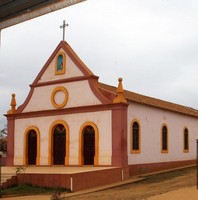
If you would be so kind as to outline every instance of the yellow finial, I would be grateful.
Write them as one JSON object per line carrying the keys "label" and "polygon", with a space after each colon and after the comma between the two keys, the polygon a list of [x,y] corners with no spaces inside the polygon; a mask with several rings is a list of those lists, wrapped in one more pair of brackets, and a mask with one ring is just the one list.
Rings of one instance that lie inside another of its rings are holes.
{"label": "yellow finial", "polygon": [[12,97],[10,105],[11,106],[11,110],[10,110],[6,113],[10,114],[14,114],[16,111],[16,103],[15,94],[12,94]]}
{"label": "yellow finial", "polygon": [[124,97],[124,92],[122,84],[122,78],[119,78],[118,80],[119,82],[117,90],[117,96],[113,101],[113,103],[126,103],[127,101]]}

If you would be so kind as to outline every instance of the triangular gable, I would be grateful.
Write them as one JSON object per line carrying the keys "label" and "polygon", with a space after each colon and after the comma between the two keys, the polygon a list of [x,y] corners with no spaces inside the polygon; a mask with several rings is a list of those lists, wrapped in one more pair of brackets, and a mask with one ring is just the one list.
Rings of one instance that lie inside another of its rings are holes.
{"label": "triangular gable", "polygon": [[[66,41],[61,41],[47,61],[44,66],[41,70],[39,74],[37,76],[32,85],[36,85],[37,83],[50,81],[54,80],[58,80],[66,78],[72,78],[72,75],[68,76],[68,71],[72,69],[68,69],[68,68],[72,63],[75,69],[77,67],[76,71],[74,72],[73,77],[80,76],[92,76],[94,75],[81,60]],[[65,75],[57,76],[54,73],[54,69],[56,64],[57,55],[61,52],[66,53],[66,69]],[[49,67],[51,71],[49,79],[49,81],[47,77],[43,78]],[[52,76],[54,75],[54,79]],[[69,64],[67,64],[67,63],[71,63]]]}
{"label": "triangular gable", "polygon": [[[61,41],[47,61],[46,63],[41,70],[32,84],[30,85],[31,89],[29,94],[24,103],[18,108],[16,113],[22,113],[23,111],[26,112],[26,107],[31,100],[32,96],[36,89],[38,95],[38,90],[37,88],[50,86],[51,85],[65,84],[68,83],[75,82],[75,83],[79,81],[87,80],[90,90],[95,97],[100,103],[105,104],[112,103],[112,101],[103,95],[99,89],[98,78],[99,77],[95,76],[81,60],[76,54],[67,42],[63,41]],[[62,74],[58,75],[54,72],[55,67],[56,63],[57,57],[60,53],[64,53],[66,56],[66,62],[68,62],[66,65],[66,72]],[[41,94],[40,99],[43,94],[41,92]],[[35,102],[36,105],[39,102]],[[45,110],[48,108],[43,108]],[[96,102],[98,101],[93,101]],[[37,110],[32,110],[35,111]]]}

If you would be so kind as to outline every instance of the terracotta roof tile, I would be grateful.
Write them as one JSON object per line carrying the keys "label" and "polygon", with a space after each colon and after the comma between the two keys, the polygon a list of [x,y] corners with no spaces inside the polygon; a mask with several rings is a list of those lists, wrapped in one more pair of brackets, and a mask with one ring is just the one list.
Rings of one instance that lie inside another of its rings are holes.
{"label": "terracotta roof tile", "polygon": [[[175,112],[192,116],[197,117],[198,117],[198,110],[196,110],[192,108],[180,105],[162,100],[146,96],[136,93],[130,91],[124,90],[124,96],[128,101],[132,101],[138,103],[163,109],[168,110]],[[100,90],[101,89],[107,91],[111,93],[116,94],[117,87],[116,89],[116,87],[101,83],[99,83]]]}

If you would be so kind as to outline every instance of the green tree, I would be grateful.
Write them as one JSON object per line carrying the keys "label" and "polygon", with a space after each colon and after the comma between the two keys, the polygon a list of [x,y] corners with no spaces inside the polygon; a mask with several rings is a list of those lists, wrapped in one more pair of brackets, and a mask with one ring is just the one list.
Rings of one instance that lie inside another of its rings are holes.
{"label": "green tree", "polygon": [[6,124],[2,130],[0,130],[0,139],[5,138],[7,135],[7,126]]}
{"label": "green tree", "polygon": [[6,140],[7,132],[7,127],[6,124],[2,130],[0,130],[0,151],[6,152],[7,150],[7,138]]}

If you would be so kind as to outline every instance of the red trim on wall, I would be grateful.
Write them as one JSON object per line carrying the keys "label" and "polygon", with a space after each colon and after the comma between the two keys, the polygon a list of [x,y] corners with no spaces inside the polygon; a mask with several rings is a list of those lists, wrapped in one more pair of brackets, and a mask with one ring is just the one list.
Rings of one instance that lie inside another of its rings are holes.
{"label": "red trim on wall", "polygon": [[32,86],[31,89],[26,99],[22,105],[18,107],[17,111],[15,112],[17,113],[21,113],[28,103],[32,96],[34,91],[34,89]]}
{"label": "red trim on wall", "polygon": [[69,56],[72,60],[85,76],[92,75],[93,75],[93,74],[89,68],[87,68],[87,67],[77,55],[68,43],[64,41],[62,41],[62,46],[61,46]]}
{"label": "red trim on wall", "polygon": [[[93,112],[103,111],[110,110],[118,106],[116,105],[118,104],[101,104],[97,105],[86,106],[78,107],[67,108],[59,109],[49,110],[37,111],[21,113],[17,113],[11,115],[13,116],[16,119],[28,118],[41,117],[49,116],[64,115],[80,113]],[[8,114],[6,116],[7,117],[11,116]]]}
{"label": "red trim on wall", "polygon": [[33,85],[37,83],[38,83],[38,82],[45,71],[54,58],[58,52],[62,47],[63,46],[63,42],[61,41],[56,48],[47,61],[37,76],[33,83]]}
{"label": "red trim on wall", "polygon": [[[100,91],[98,88],[99,87],[98,82],[98,77],[93,74],[80,59],[69,45],[69,44],[64,41],[61,41],[46,63],[37,76],[33,83],[30,85],[31,89],[29,94],[28,95],[28,96],[22,105],[17,109],[17,113],[21,113],[27,105],[31,98],[33,94],[35,86],[36,87],[40,87],[45,86],[70,82],[80,81],[84,80],[88,80],[90,87],[92,91],[99,100],[104,104],[110,103],[112,102],[111,99],[106,98]],[[52,81],[43,82],[39,83],[39,81],[41,77],[58,52],[62,47],[64,50],[76,65],[82,72],[85,75],[83,76],[76,77],[65,79],[63,79]]]}
{"label": "red trim on wall", "polygon": [[57,84],[59,84],[73,82],[81,81],[86,80],[91,78],[96,79],[98,79],[98,77],[94,75],[91,75],[87,76],[82,76],[69,78],[57,80],[44,82],[33,84],[29,86],[34,87],[38,87],[47,86]]}
{"label": "red trim on wall", "polygon": [[67,42],[63,41],[61,41],[56,48],[45,64],[44,66],[39,73],[33,83],[33,84],[37,84],[39,81],[41,77],[49,65],[55,57],[58,52],[61,48],[66,52],[71,59],[81,71],[85,76],[92,75],[93,75],[93,74],[80,59],[73,50]]}
{"label": "red trim on wall", "polygon": [[13,166],[14,164],[14,132],[15,124],[14,117],[15,116],[11,115],[7,118],[8,123],[6,124],[8,124],[7,129],[8,127],[7,142],[7,154],[6,165],[9,166]]}
{"label": "red trim on wall", "polygon": [[[60,187],[69,189],[73,189],[74,192],[77,191],[90,188],[114,183],[120,181],[122,181],[122,178],[126,179],[128,179],[128,168],[111,168],[109,169],[101,170],[85,172],[78,173],[72,174],[28,174],[26,173],[22,174],[17,174],[18,185],[19,184],[25,184],[29,183],[33,185],[49,187]],[[74,188],[71,188],[71,177],[72,179],[72,187]],[[124,176],[122,177],[122,172]]]}
{"label": "red trim on wall", "polygon": [[141,164],[129,165],[129,175],[132,176],[142,174],[154,172],[165,170],[172,169],[180,167],[182,167],[195,164],[197,162],[194,160],[185,160],[183,161],[177,161],[169,162],[153,163]]}
{"label": "red trim on wall", "polygon": [[96,80],[92,79],[87,80],[89,81],[89,84],[92,91],[95,95],[101,102],[101,103],[106,104],[112,103],[111,99],[106,98],[101,92],[99,89],[98,84],[98,80],[94,79]]}
{"label": "red trim on wall", "polygon": [[111,101],[104,96],[99,90],[97,87],[97,81],[98,77],[93,75],[89,75],[91,76],[79,77],[77,77],[66,79],[59,80],[46,82],[42,83],[39,83],[30,85],[31,87],[30,93],[29,94],[24,103],[18,108],[16,113],[21,113],[27,105],[31,98],[33,94],[35,86],[36,87],[49,86],[49,85],[65,83],[69,82],[73,82],[87,80],[88,78],[88,82],[92,91],[99,100],[103,103],[109,103],[113,102]]}
{"label": "red trim on wall", "polygon": [[99,90],[104,96],[110,100],[111,100],[112,103],[113,101],[117,96],[117,94],[112,93],[102,88],[99,88]]}
{"label": "red trim on wall", "polygon": [[112,165],[117,166],[126,166],[128,165],[127,146],[127,110],[128,104],[121,103],[117,104],[114,104],[117,106],[113,108],[112,113]]}

